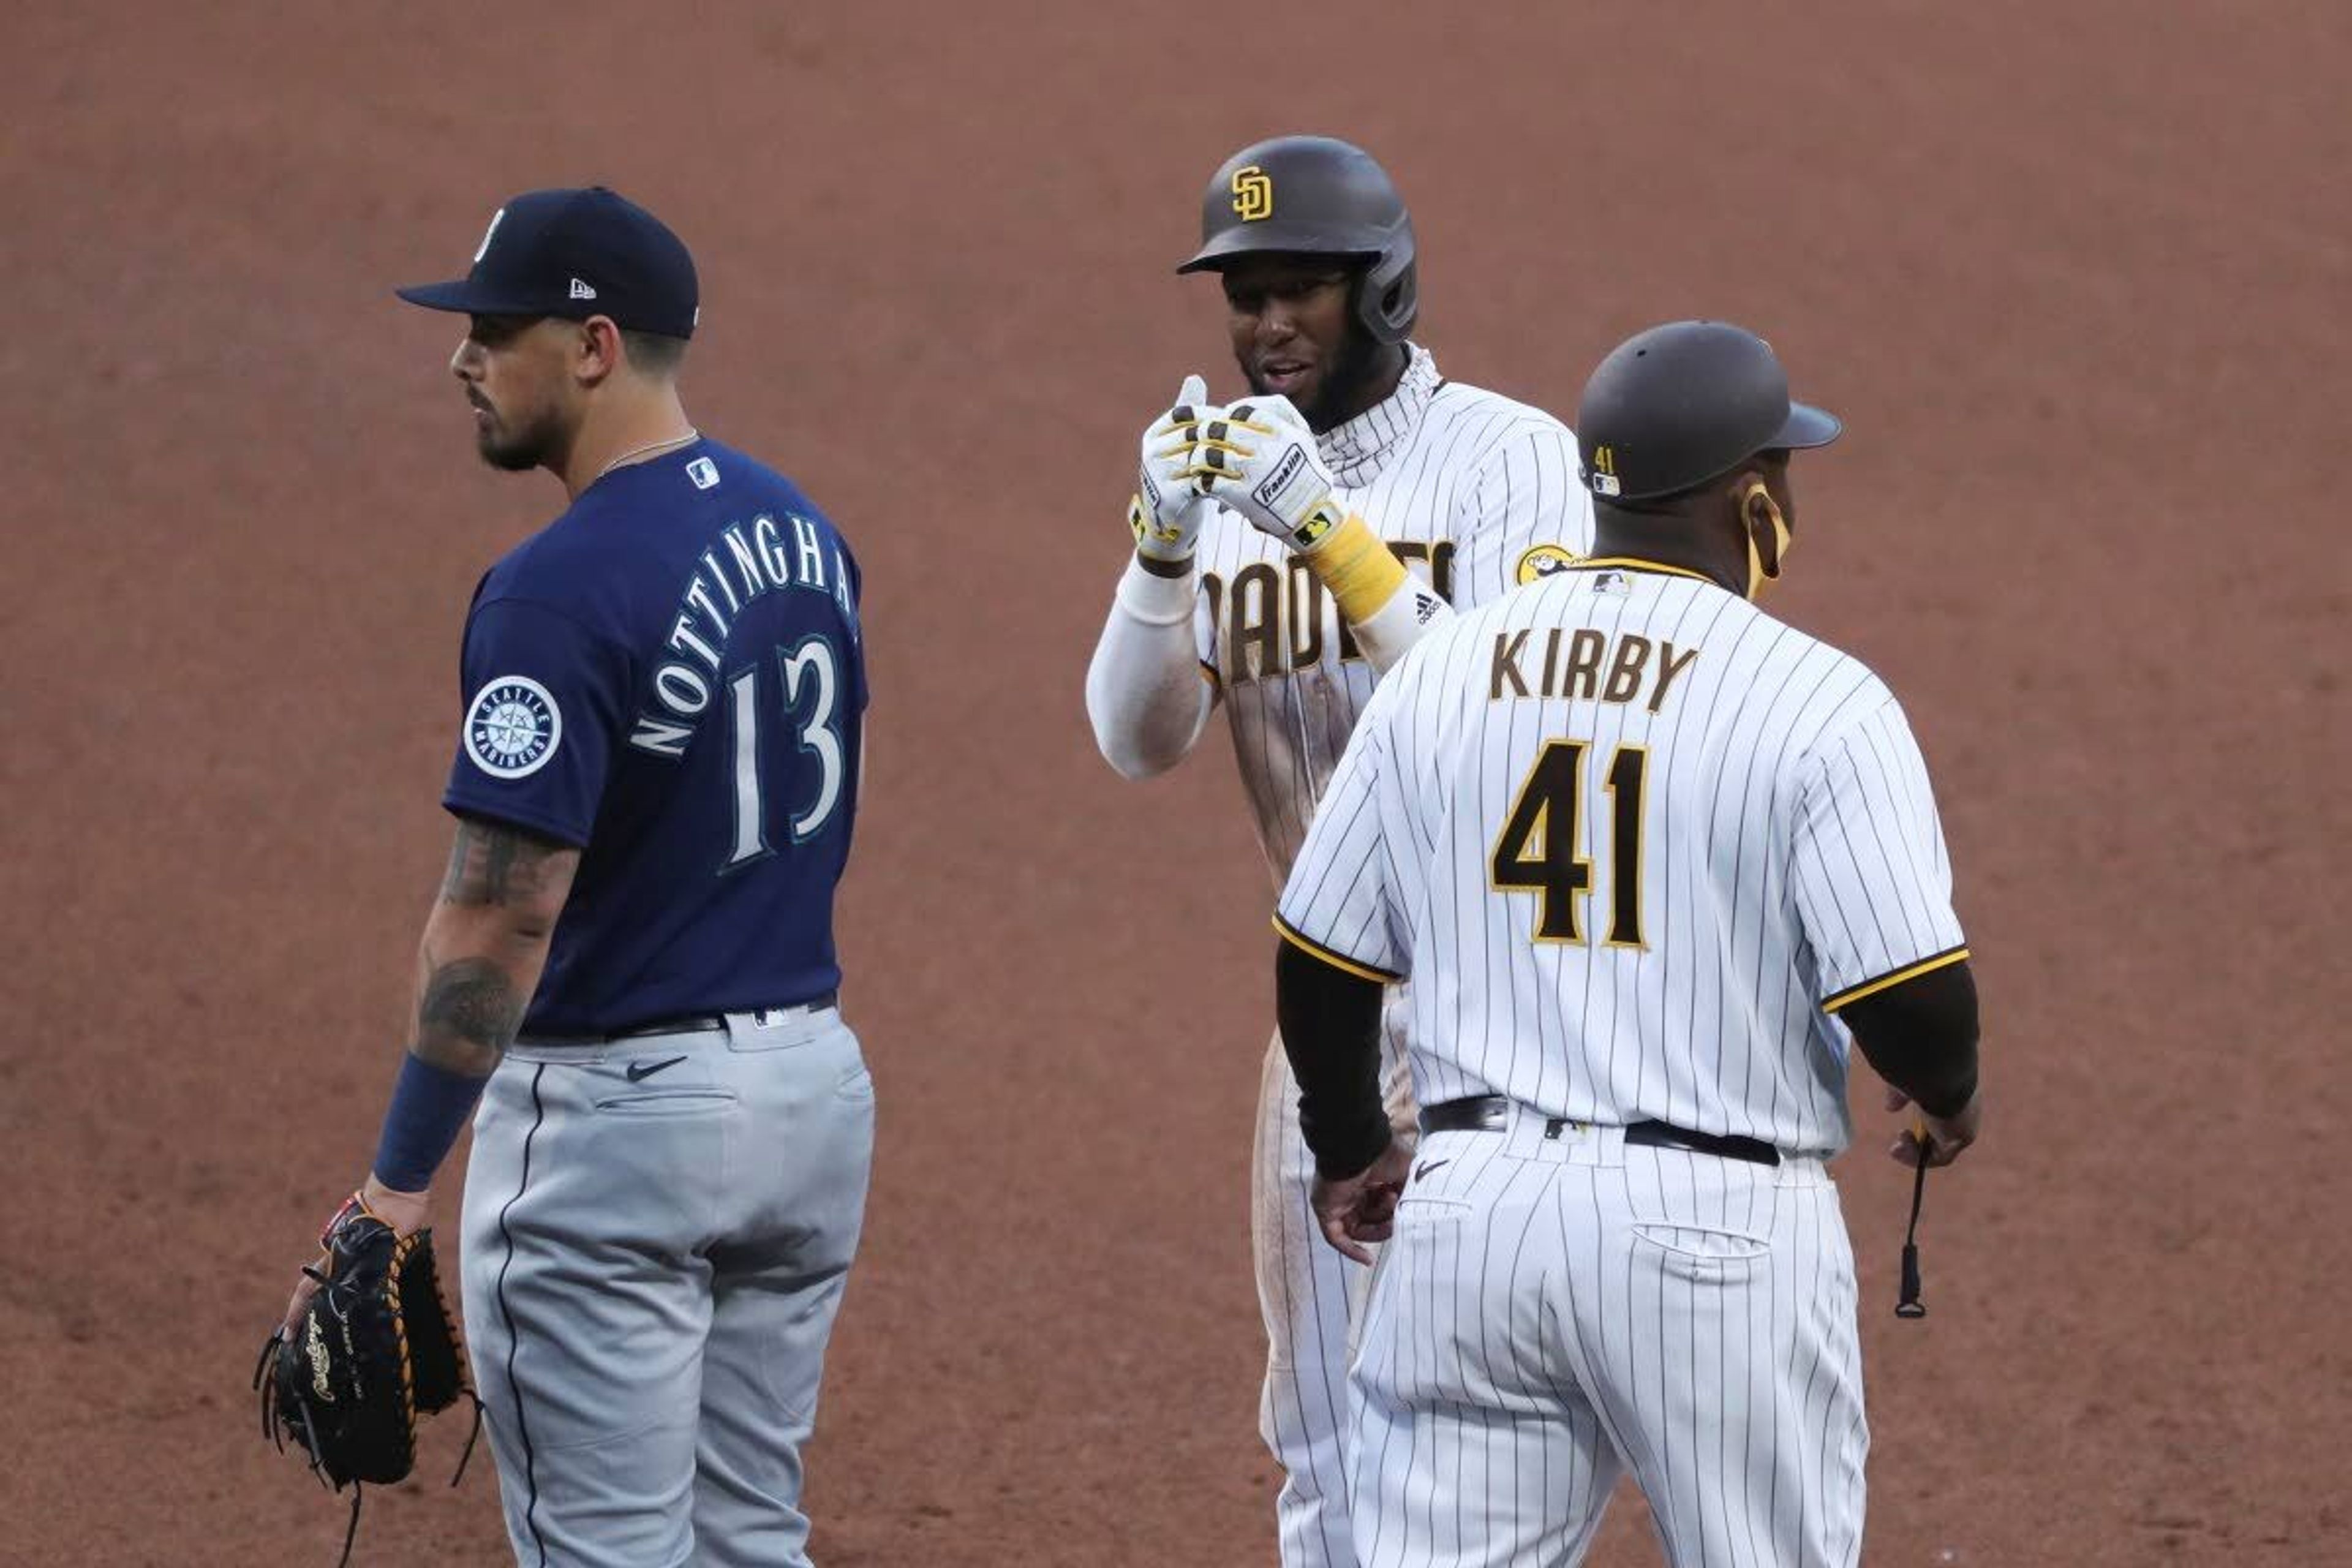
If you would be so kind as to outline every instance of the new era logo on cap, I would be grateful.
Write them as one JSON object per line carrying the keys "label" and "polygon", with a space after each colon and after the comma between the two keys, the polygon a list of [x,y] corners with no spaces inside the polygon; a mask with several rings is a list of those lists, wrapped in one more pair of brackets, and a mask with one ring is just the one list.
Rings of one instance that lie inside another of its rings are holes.
{"label": "new era logo on cap", "polygon": [[691,337],[698,321],[698,289],[691,258],[679,239],[659,219],[606,187],[536,190],[514,196],[497,212],[478,244],[466,278],[398,289],[399,297],[425,308],[484,316],[586,318],[606,314],[621,328],[680,338]]}

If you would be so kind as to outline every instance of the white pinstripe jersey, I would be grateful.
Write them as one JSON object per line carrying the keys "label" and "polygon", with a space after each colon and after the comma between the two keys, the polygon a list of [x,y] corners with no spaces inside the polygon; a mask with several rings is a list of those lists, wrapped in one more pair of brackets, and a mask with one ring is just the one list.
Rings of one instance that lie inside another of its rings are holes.
{"label": "white pinstripe jersey", "polygon": [[[1579,479],[1573,434],[1549,414],[1487,391],[1442,380],[1433,356],[1414,345],[1406,373],[1392,396],[1318,438],[1335,481],[1334,499],[1366,520],[1413,571],[1457,607],[1479,604],[1567,563],[1591,547],[1591,503]],[[1217,684],[1231,727],[1238,768],[1276,885],[1286,872],[1376,678],[1319,582],[1293,551],[1222,507],[1204,522],[1198,550],[1202,574],[1196,619],[1200,660]]]}
{"label": "white pinstripe jersey", "polygon": [[1950,899],[1949,865],[1923,760],[1898,702],[1866,667],[1696,575],[1643,563],[1591,561],[1436,630],[1399,661],[1370,704],[1280,900],[1278,921],[1307,947],[1383,979],[1410,974],[1415,1094],[1422,1104],[1495,1092],[1570,1120],[1614,1125],[1652,1118],[1703,1131],[1759,1136],[1787,1151],[1834,1153],[1851,1136],[1843,1091],[1850,1036],[1832,1016],[1841,1005],[1967,953]]}

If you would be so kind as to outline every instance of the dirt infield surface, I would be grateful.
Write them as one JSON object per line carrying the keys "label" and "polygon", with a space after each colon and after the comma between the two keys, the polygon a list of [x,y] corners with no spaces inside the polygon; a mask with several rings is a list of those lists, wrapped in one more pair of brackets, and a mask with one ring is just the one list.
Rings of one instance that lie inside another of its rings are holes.
{"label": "dirt infield surface", "polygon": [[[670,217],[701,260],[707,310],[687,389],[703,424],[795,473],[854,536],[866,563],[875,691],[873,782],[845,913],[847,1003],[881,1083],[882,1137],[868,1237],[836,1341],[809,1494],[825,1566],[1270,1564],[1272,1471],[1254,1432],[1260,1337],[1246,1258],[1248,1116],[1269,1009],[1268,892],[1221,738],[1168,781],[1125,786],[1093,755],[1079,683],[1121,552],[1132,433],[1193,367],[1234,389],[1212,286],[1171,277],[1219,159],[1263,133],[1324,129],[1372,147],[1412,200],[1423,245],[1423,337],[1449,374],[1566,412],[1600,353],[1654,320],[1717,314],[1762,329],[1850,434],[1798,468],[1807,527],[1779,612],[1863,656],[1904,695],[1935,769],[1987,1004],[1988,1137],[1929,1196],[1926,1323],[1890,1316],[1905,1180],[1877,1155],[1881,1115],[1840,1172],[1865,1280],[1873,1564],[2309,1563],[2352,1561],[2347,1205],[2347,548],[2352,16],[2337,0],[1811,5],[1612,4],[1173,11],[1040,0],[1021,22],[948,4],[593,5],[335,7],[116,7],[17,0],[0,21],[5,551],[7,1020],[0,1048],[0,1563],[131,1567],[332,1563],[342,1511],[259,1442],[244,1378],[310,1234],[365,1159],[402,1033],[412,946],[440,868],[457,627],[481,568],[560,504],[554,484],[486,472],[444,365],[452,323],[396,306],[387,289],[461,267],[492,206],[519,188],[604,179]],[[488,1468],[446,1494],[456,1429],[430,1434],[425,1480],[371,1502],[362,1563],[506,1562]],[[1630,1499],[1595,1562],[1657,1561]]]}

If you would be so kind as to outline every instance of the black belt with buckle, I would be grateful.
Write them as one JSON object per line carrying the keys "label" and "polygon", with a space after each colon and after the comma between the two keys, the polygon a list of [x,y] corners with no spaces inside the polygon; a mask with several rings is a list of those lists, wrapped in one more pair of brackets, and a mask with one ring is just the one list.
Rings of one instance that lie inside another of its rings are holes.
{"label": "black belt with buckle", "polygon": [[[1626,1125],[1623,1141],[1630,1145],[1675,1148],[1776,1167],[1782,1158],[1777,1147],[1762,1140],[1740,1135],[1714,1134],[1682,1128],[1659,1121],[1646,1120]],[[1422,1132],[1501,1131],[1508,1125],[1512,1101],[1502,1096],[1478,1096],[1454,1100],[1425,1107],[1419,1113]],[[1570,1124],[1566,1119],[1546,1119],[1546,1136],[1554,1137]]]}
{"label": "black belt with buckle", "polygon": [[[548,1047],[593,1048],[629,1039],[720,1032],[728,1027],[726,1016],[714,1014],[679,1016],[637,1025],[605,1035],[567,1036],[527,1035],[517,1042],[527,1047]],[[838,1005],[837,989],[803,1002],[785,1005],[747,1010],[757,1016],[825,1010]]]}

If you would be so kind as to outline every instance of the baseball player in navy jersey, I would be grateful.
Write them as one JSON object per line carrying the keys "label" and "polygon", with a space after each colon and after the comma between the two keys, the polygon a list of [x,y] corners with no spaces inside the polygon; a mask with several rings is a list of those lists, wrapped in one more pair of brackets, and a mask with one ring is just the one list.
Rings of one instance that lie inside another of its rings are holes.
{"label": "baseball player in navy jersey", "polygon": [[[1852,1565],[1860,1553],[1866,1446],[1852,1258],[1827,1162],[1849,1142],[1848,1054],[1855,1044],[1918,1121],[1894,1147],[1903,1162],[1948,1163],[1979,1131],[1976,998],[1927,770],[1896,699],[1864,665],[1763,613],[1753,601],[1786,562],[1796,518],[1788,457],[1835,437],[1834,418],[1790,399],[1784,372],[1761,340],[1723,323],[1677,322],[1635,336],[1595,371],[1577,418],[1599,519],[1593,556],[1509,599],[1459,616],[1417,645],[1372,696],[1279,900],[1278,1019],[1298,1078],[1326,1237],[1349,1255],[1385,1241],[1360,1343],[1352,1484],[1358,1550],[1367,1566],[1569,1564],[1581,1560],[1615,1479],[1631,1468],[1675,1564]],[[1394,1139],[1380,1085],[1381,986],[1409,977],[1419,1147]]]}
{"label": "baseball player in navy jersey", "polygon": [[[1415,238],[1405,205],[1382,168],[1360,149],[1325,137],[1286,136],[1242,149],[1215,173],[1202,199],[1201,248],[1178,270],[1218,275],[1234,357],[1249,393],[1228,407],[1210,404],[1202,378],[1188,378],[1173,407],[1146,428],[1129,523],[1135,544],[1086,680],[1087,708],[1103,756],[1130,779],[1163,773],[1192,751],[1213,709],[1223,706],[1257,832],[1278,886],[1379,673],[1461,604],[1478,604],[1567,564],[1589,545],[1591,508],[1576,477],[1574,437],[1546,413],[1442,376],[1431,353],[1410,338],[1419,302]],[[1297,1131],[1295,1085],[1277,1039],[1265,1054],[1254,1162],[1254,1252],[1270,1350],[1262,1405],[1263,1435],[1286,1473],[1276,1508],[1282,1561],[1291,1568],[1352,1564],[1341,1454],[1347,1351],[1367,1274],[1320,1244],[1307,1198],[1314,1170]],[[1410,1131],[1400,1035],[1390,1031],[1390,1111]]]}
{"label": "baseball player in navy jersey", "polygon": [[499,209],[462,280],[400,290],[410,302],[470,318],[450,365],[472,410],[481,456],[501,470],[550,469],[570,506],[481,578],[465,626],[457,754],[444,800],[458,822],[446,874],[423,934],[415,1016],[372,1170],[357,1199],[406,1234],[425,1223],[432,1178],[469,1112],[476,1131],[463,1213],[463,1311],[518,1562],[583,1568],[805,1563],[801,1449],[812,1427],[825,1345],[860,1230],[873,1136],[874,1096],[856,1040],[839,1015],[832,910],[856,813],[866,698],[856,563],[839,532],[787,478],[696,431],[680,405],[675,374],[698,316],[695,268],[678,238],[645,209],[600,188],[530,192]]}

